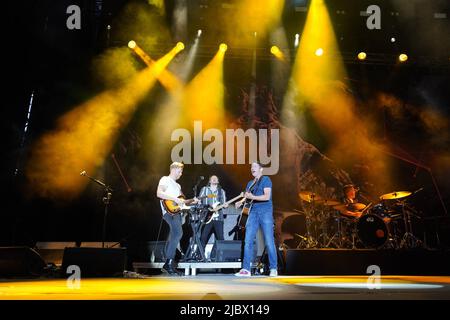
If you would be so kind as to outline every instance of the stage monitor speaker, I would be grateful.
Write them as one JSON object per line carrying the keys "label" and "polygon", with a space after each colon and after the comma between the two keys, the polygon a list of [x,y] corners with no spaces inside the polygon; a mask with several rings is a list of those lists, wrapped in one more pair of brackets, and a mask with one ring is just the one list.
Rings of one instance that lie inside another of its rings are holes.
{"label": "stage monitor speaker", "polygon": [[211,252],[211,260],[217,262],[237,262],[242,261],[242,241],[238,240],[217,240],[214,245]]}
{"label": "stage monitor speaker", "polygon": [[39,254],[34,250],[28,247],[0,247],[0,276],[18,276],[22,277],[31,276],[39,276],[43,273],[46,266],[45,262]]}
{"label": "stage monitor speaker", "polygon": [[65,248],[63,257],[62,270],[64,276],[69,265],[75,265],[79,267],[81,272],[81,277],[101,277],[122,276],[126,266],[126,248],[108,248],[77,247],[73,248]]}

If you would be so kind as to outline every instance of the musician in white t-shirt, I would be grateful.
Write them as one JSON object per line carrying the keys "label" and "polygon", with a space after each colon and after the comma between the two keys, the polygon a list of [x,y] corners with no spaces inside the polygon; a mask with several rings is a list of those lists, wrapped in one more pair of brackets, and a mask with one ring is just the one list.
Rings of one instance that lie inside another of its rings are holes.
{"label": "musician in white t-shirt", "polygon": [[[170,274],[183,274],[176,270],[174,261],[177,247],[183,235],[182,224],[182,218],[180,213],[174,214],[168,213],[161,202],[161,207],[164,221],[168,224],[170,229],[167,243],[165,249],[166,262],[165,263],[162,270]],[[157,198],[164,200],[171,200],[175,202],[179,205],[183,205],[185,200],[178,197],[183,195],[180,184],[176,182],[182,175],[184,164],[177,162],[173,162],[170,166],[170,173],[168,176],[164,176],[160,179],[157,190]],[[195,199],[193,203],[197,203],[198,199]]]}

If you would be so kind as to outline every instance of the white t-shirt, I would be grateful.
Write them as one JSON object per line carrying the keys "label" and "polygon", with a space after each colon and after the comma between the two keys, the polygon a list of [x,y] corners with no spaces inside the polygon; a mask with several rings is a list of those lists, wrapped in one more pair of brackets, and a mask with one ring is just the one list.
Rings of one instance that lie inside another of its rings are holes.
{"label": "white t-shirt", "polygon": [[[182,193],[180,184],[179,184],[169,176],[163,176],[160,180],[158,186],[165,186],[166,188],[165,193],[166,193],[171,196],[175,197],[179,197]],[[161,203],[160,203],[163,214],[167,213],[166,212],[163,205],[161,200]]]}

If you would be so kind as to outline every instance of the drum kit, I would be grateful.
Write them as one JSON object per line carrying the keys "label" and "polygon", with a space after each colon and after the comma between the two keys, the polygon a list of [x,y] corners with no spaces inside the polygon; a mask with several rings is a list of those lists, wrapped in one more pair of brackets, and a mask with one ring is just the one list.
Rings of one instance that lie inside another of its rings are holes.
{"label": "drum kit", "polygon": [[[296,232],[288,231],[297,241],[291,242],[291,249],[294,242],[296,248],[354,248],[389,249],[412,248],[422,246],[422,242],[414,236],[412,228],[412,217],[420,218],[416,210],[406,203],[407,198],[419,191],[396,191],[378,196],[379,203],[366,205],[362,203],[342,203],[335,199],[327,198],[310,191],[301,191],[298,195],[303,203],[304,211],[296,211],[305,217],[304,221],[306,225],[303,232]],[[292,230],[292,224],[287,220],[283,222],[282,229]]]}

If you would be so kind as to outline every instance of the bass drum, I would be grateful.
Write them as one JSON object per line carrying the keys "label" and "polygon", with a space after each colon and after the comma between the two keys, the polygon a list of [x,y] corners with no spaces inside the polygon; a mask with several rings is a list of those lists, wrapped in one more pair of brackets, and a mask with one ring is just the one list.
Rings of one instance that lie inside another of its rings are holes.
{"label": "bass drum", "polygon": [[372,214],[367,214],[359,218],[357,225],[358,237],[365,247],[370,248],[378,248],[383,246],[387,242],[388,236],[388,230],[386,225],[382,218],[376,215]]}

